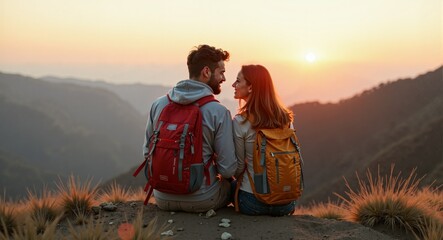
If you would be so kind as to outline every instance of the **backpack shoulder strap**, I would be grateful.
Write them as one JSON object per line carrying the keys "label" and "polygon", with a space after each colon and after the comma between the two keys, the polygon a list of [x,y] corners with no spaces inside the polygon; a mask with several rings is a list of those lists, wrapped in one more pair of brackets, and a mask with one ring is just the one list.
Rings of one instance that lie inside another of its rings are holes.
{"label": "backpack shoulder strap", "polygon": [[196,101],[195,104],[199,107],[200,107],[210,102],[219,102],[213,95],[209,95],[204,97],[203,97]]}
{"label": "backpack shoulder strap", "polygon": [[168,103],[171,103],[172,101],[169,95],[170,94],[166,94],[168,101]]}
{"label": "backpack shoulder strap", "polygon": [[[203,97],[199,99],[192,103],[199,107],[200,107],[210,102],[219,102],[213,95],[209,95],[204,97]],[[176,102],[172,101],[169,95],[170,94],[166,94],[167,98],[169,103],[174,103]],[[180,105],[182,104],[176,103]]]}

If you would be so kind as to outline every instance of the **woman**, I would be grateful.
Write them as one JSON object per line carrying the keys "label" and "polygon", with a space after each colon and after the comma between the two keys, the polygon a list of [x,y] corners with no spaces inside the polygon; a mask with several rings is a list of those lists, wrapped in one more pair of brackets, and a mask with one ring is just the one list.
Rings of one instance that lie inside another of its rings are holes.
{"label": "woman", "polygon": [[234,139],[238,164],[235,176],[239,179],[240,188],[238,194],[238,205],[240,212],[249,215],[265,215],[280,216],[292,214],[295,208],[295,201],[284,205],[269,205],[262,202],[254,196],[251,186],[245,167],[249,173],[253,173],[253,166],[252,162],[253,156],[253,150],[257,129],[284,128],[292,125],[293,116],[292,112],[283,105],[279,100],[274,89],[272,79],[267,69],[260,65],[244,65],[238,75],[236,81],[231,85],[235,88],[234,98],[239,100],[240,107],[238,113],[233,119]]}

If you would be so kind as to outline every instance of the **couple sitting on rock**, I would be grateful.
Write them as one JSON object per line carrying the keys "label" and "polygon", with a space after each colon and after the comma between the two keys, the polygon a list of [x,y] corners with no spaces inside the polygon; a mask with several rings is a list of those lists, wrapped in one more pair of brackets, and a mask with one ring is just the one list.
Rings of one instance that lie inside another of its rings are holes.
{"label": "couple sitting on rock", "polygon": [[[153,189],[153,193],[157,204],[160,209],[169,211],[206,212],[211,209],[215,210],[234,202],[234,194],[237,199],[236,204],[240,212],[249,215],[268,215],[279,216],[293,214],[295,206],[295,200],[281,204],[269,204],[262,201],[253,194],[256,189],[252,183],[260,179],[247,174],[254,172],[252,159],[258,129],[292,128],[293,113],[281,104],[274,89],[271,77],[267,69],[260,65],[244,65],[238,73],[237,78],[232,85],[235,91],[234,98],[239,100],[239,112],[232,118],[228,109],[217,101],[212,96],[221,93],[221,85],[225,80],[225,61],[229,60],[229,52],[206,45],[200,45],[189,53],[187,60],[189,79],[178,82],[165,96],[159,98],[152,104],[146,126],[145,141],[143,146],[146,165],[145,172],[149,180],[156,177],[161,180],[152,180],[149,187]],[[176,131],[181,123],[165,125],[163,123],[174,120],[166,120],[160,115],[165,107],[172,102],[180,106],[194,103],[205,97],[210,99],[199,106],[201,118],[201,150],[194,150],[194,141],[198,138],[187,131],[187,123],[180,140],[175,141],[166,139],[161,137],[161,131]],[[158,172],[164,165],[155,163],[155,154],[160,154],[169,149],[173,149],[171,164],[173,171],[181,179],[190,178],[192,191],[187,194],[174,194],[174,184],[163,192],[157,183],[163,181],[169,181],[171,177]],[[184,157],[187,153],[182,144],[191,144],[191,152],[200,151],[203,158],[201,164],[194,164],[186,167],[187,161]],[[275,163],[278,171],[278,158]],[[184,139],[190,135],[189,141]],[[236,185],[239,186],[236,193]],[[200,175],[196,177],[191,175]]]}

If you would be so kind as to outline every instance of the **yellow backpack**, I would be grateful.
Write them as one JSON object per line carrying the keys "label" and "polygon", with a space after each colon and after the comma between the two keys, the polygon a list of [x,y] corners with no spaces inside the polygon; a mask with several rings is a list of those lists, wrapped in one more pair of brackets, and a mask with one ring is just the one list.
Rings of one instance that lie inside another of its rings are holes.
{"label": "yellow backpack", "polygon": [[254,195],[261,201],[267,204],[275,205],[286,204],[298,199],[302,194],[304,186],[302,166],[303,162],[300,151],[299,141],[293,129],[289,128],[281,129],[276,129],[262,129],[257,131],[253,156],[253,166],[254,172],[250,174],[246,167],[245,167]]}

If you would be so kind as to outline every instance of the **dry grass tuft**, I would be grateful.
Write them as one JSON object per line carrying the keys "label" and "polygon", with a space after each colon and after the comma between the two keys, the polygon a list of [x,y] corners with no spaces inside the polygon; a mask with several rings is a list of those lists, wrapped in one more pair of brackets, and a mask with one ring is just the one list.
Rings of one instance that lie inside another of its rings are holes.
{"label": "dry grass tuft", "polygon": [[298,215],[299,214],[307,214],[320,218],[332,219],[339,220],[343,220],[345,217],[346,212],[345,211],[341,204],[337,203],[333,203],[329,201],[330,202],[324,203],[314,203],[310,206],[306,208],[302,208],[296,211]]}
{"label": "dry grass tuft", "polygon": [[419,230],[425,228],[423,223],[430,220],[434,216],[428,207],[415,196],[418,190],[418,185],[421,179],[416,179],[415,168],[406,179],[400,178],[400,172],[397,176],[393,174],[394,168],[392,165],[389,176],[380,176],[379,170],[377,178],[373,177],[370,171],[367,172],[367,183],[360,179],[357,173],[359,188],[357,192],[353,190],[345,179],[348,192],[346,192],[347,198],[337,194],[345,203],[345,208],[348,212],[346,218],[348,220],[361,223],[362,224],[371,227],[378,225],[383,225],[393,229],[403,229],[416,234]]}
{"label": "dry grass tuft", "polygon": [[[131,193],[128,199],[130,201],[145,201],[147,194],[144,190],[145,189],[140,187],[135,190],[131,191]],[[155,204],[156,204],[155,199],[152,195],[148,201],[148,203]]]}
{"label": "dry grass tuft", "polygon": [[119,185],[114,181],[112,185],[108,186],[100,196],[99,198],[101,202],[106,202],[121,203],[126,202],[130,199],[131,193],[131,192],[130,188],[126,189]]}
{"label": "dry grass tuft", "polygon": [[415,235],[417,239],[426,240],[432,240],[443,239],[443,222],[435,219],[430,218],[432,219],[425,219],[422,224],[419,228],[419,235],[415,234]]}
{"label": "dry grass tuft", "polygon": [[58,239],[56,236],[56,227],[61,217],[58,217],[48,224],[43,231],[39,232],[37,230],[38,226],[37,226],[35,221],[28,216],[26,221],[12,233],[0,234],[0,239],[17,240],[27,239],[30,240],[53,240]]}
{"label": "dry grass tuft", "polygon": [[88,224],[90,219],[89,218],[89,212],[87,212],[81,209],[77,209],[73,212],[74,218],[74,223],[78,225],[81,225]]}
{"label": "dry grass tuft", "polygon": [[16,229],[17,225],[17,221],[15,215],[16,213],[15,209],[12,204],[9,203],[4,200],[4,198],[0,197],[0,233],[7,234],[12,232]]}
{"label": "dry grass tuft", "polygon": [[443,192],[439,190],[441,188],[435,187],[437,188],[433,188],[429,186],[422,188],[421,190],[417,192],[417,198],[418,198],[422,201],[429,207],[443,214]]}
{"label": "dry grass tuft", "polygon": [[133,190],[132,189],[131,194],[128,199],[128,200],[133,201],[144,201],[146,198],[147,194],[142,187],[140,187],[135,190]]}
{"label": "dry grass tuft", "polygon": [[91,179],[88,179],[83,185],[79,178],[75,179],[73,175],[68,179],[68,183],[65,185],[61,180],[57,185],[59,192],[61,200],[61,204],[63,209],[65,213],[73,215],[78,217],[87,215],[95,202],[96,197],[98,189],[98,185],[91,187]]}
{"label": "dry grass tuft", "polygon": [[34,193],[28,190],[28,196],[26,206],[29,206],[29,214],[30,218],[34,223],[34,225],[38,234],[43,233],[48,226],[58,217],[62,215],[62,211],[57,205],[57,198],[45,187],[42,192],[41,197],[39,197]]}
{"label": "dry grass tuft", "polygon": [[[91,207],[97,204],[96,200],[98,195],[98,190],[97,186],[91,187],[91,179],[83,183],[79,179],[72,176],[64,183],[60,180],[57,185],[58,193],[48,191],[46,187],[39,195],[29,190],[27,200],[14,203],[9,203],[0,197],[0,240],[21,239],[135,239],[163,239],[168,238],[159,234],[167,227],[158,227],[156,219],[146,224],[143,221],[143,210],[139,213],[133,223],[123,223],[117,229],[113,227],[108,228],[104,224],[91,218]],[[126,190],[114,183],[102,197],[110,197],[107,199],[102,199],[108,202],[125,202],[137,195],[143,201],[146,195],[142,188],[135,195],[131,190]],[[66,236],[66,232],[57,230],[57,226],[61,219],[65,221],[71,220],[68,224],[68,232],[69,236]]]}

